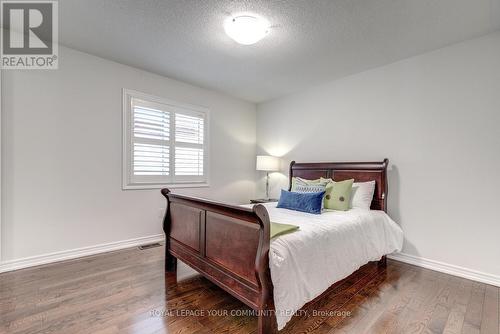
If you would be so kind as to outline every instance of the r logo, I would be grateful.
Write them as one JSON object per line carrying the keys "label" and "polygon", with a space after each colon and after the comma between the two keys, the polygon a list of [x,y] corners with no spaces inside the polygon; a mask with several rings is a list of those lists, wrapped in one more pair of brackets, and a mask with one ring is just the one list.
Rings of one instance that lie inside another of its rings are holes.
{"label": "r logo", "polygon": [[0,69],[58,69],[58,0],[42,0],[38,1],[24,0],[0,0],[1,4],[1,15],[2,39],[0,44],[1,48],[1,58]]}
{"label": "r logo", "polygon": [[22,2],[16,3],[8,2],[4,2],[2,10],[3,14],[3,24],[7,29],[3,29],[3,55],[36,54],[40,55],[47,54],[52,54],[52,37],[53,33],[52,18],[52,3],[28,3]]}

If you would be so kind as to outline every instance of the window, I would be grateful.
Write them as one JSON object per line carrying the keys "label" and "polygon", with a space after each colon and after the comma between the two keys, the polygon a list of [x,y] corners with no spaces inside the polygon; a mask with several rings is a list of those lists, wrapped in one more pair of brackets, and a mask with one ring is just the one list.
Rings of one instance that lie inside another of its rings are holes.
{"label": "window", "polygon": [[175,187],[199,187],[208,185],[208,139],[208,112],[206,108],[183,104],[129,90],[123,90],[123,126],[124,130],[123,189],[132,189],[158,188],[166,186]]}

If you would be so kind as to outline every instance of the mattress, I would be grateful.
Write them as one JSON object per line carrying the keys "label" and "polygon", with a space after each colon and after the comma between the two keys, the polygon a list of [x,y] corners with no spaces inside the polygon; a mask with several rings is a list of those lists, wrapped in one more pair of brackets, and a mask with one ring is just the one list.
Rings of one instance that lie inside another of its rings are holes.
{"label": "mattress", "polygon": [[266,203],[265,205],[269,213],[271,222],[296,225],[300,227],[298,231],[280,236],[271,240],[269,259],[271,275],[274,287],[274,298],[278,327],[280,331],[292,317],[303,305],[317,297],[335,283],[351,274],[363,265],[371,261],[379,260],[383,256],[401,250],[403,242],[403,233],[400,227],[383,211],[359,209],[355,208],[345,212],[324,210],[322,214],[316,215],[284,209],[276,208],[276,203]]}

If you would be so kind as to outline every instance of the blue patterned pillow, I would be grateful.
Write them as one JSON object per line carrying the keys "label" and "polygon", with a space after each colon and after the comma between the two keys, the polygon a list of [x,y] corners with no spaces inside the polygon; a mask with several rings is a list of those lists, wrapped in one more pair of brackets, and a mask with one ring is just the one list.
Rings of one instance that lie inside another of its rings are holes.
{"label": "blue patterned pillow", "polygon": [[326,184],[296,184],[294,190],[291,191],[304,193],[319,192],[324,192],[326,188]]}
{"label": "blue patterned pillow", "polygon": [[[326,187],[328,183],[329,182],[313,183],[310,184],[299,180],[295,185],[294,189],[291,190],[294,192],[306,193],[319,192],[325,192],[326,194]],[[322,209],[323,209],[325,205],[323,200],[322,205]]]}
{"label": "blue patterned pillow", "polygon": [[292,192],[284,190],[281,190],[281,195],[277,207],[282,208],[314,214],[321,214],[323,198],[325,191],[317,192]]}

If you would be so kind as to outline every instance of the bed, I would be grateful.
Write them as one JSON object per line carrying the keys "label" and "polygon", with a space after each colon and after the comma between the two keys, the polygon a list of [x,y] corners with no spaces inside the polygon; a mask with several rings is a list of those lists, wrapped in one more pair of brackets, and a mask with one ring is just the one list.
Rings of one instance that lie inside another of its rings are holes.
{"label": "bed", "polygon": [[[291,189],[292,177],[315,179],[322,177],[340,181],[353,178],[357,182],[375,181],[375,191],[370,210],[350,210],[346,212],[325,212],[318,216],[275,208],[273,203],[250,206],[235,206],[204,199],[174,194],[167,189],[161,189],[167,200],[167,208],[163,226],[166,236],[166,254],[165,267],[167,272],[175,272],[177,259],[184,262],[229,293],[256,311],[259,334],[275,333],[285,325],[295,311],[307,302],[319,297],[328,287],[334,288],[336,282],[348,276],[369,261],[378,261],[380,265],[385,265],[385,255],[399,249],[402,243],[402,231],[386,214],[387,204],[387,159],[381,162],[333,163],[291,163],[289,174]],[[300,225],[299,231],[270,240],[270,221]],[[311,276],[311,267],[321,268],[316,276]]]}

